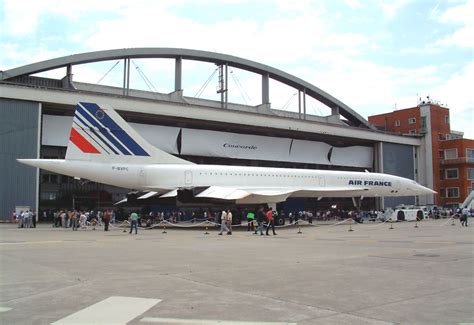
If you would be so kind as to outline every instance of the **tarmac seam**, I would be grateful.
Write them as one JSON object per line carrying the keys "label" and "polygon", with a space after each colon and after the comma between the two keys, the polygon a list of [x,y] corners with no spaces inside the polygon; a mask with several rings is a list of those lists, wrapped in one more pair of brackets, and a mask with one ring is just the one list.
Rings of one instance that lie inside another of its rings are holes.
{"label": "tarmac seam", "polygon": [[[337,311],[324,307],[316,306],[279,298],[241,291],[237,290],[233,290],[223,287],[183,277],[189,273],[173,274],[163,273],[158,276],[168,276],[173,278],[190,282],[203,286],[211,287],[240,294],[257,298],[261,299],[272,300],[276,302],[285,303],[291,304],[311,309],[316,309],[328,312],[333,314],[329,315],[321,316],[320,318],[341,314],[341,312]],[[301,319],[301,321],[305,321],[313,319],[318,319],[318,317],[314,317],[307,319]],[[113,279],[116,280],[121,280],[121,276]],[[149,278],[156,278],[156,274],[152,276],[149,276]],[[197,274],[196,272],[192,274]],[[147,278],[146,276],[142,278]],[[361,317],[360,315],[356,317]]]}
{"label": "tarmac seam", "polygon": [[83,285],[87,283],[87,281],[83,281],[85,282],[74,284],[60,288],[51,290],[43,291],[35,294],[22,297],[16,298],[9,300],[1,301],[2,304],[14,302],[13,303],[21,302],[25,300],[32,299],[52,294],[63,291],[64,290],[68,290],[75,287]]}
{"label": "tarmac seam", "polygon": [[468,287],[474,287],[474,285],[470,285],[472,286],[467,286],[438,291],[421,295],[417,296],[404,298],[378,305],[370,306],[371,307],[366,307],[345,311],[348,313],[352,313],[365,310],[369,310],[375,308],[377,308],[394,304],[402,302],[406,302],[414,300],[431,296],[438,295],[444,293],[465,289]]}
{"label": "tarmac seam", "polygon": [[382,320],[376,318],[363,316],[351,313],[352,312],[336,312],[336,313],[332,315],[328,315],[319,317],[315,317],[308,319],[303,320],[305,321],[318,320],[322,320],[330,318],[335,316],[342,315],[348,315],[366,320],[372,320],[389,324],[399,324],[401,323],[391,321],[389,322]]}
{"label": "tarmac seam", "polygon": [[[72,287],[73,287],[84,284],[88,282],[88,280],[81,280],[82,281],[80,284],[78,283],[73,284],[68,286],[56,289],[51,290],[43,291],[39,293],[32,295],[16,298],[10,300],[0,301],[3,303],[15,302],[25,300],[29,298],[34,298],[38,296],[45,295],[51,292],[55,292]],[[54,269],[46,265],[35,263],[35,267],[40,267],[45,268],[47,272],[53,272],[65,279],[67,280],[71,278],[65,274]],[[18,262],[23,263],[27,263],[30,261],[23,259],[25,258],[19,258],[17,255],[13,256],[4,254],[3,256],[17,261]]]}
{"label": "tarmac seam", "polygon": [[185,278],[181,276],[177,275],[168,275],[182,280],[183,280],[195,283],[204,286],[209,286],[214,288],[218,288],[222,290],[230,291],[236,293],[262,299],[272,300],[278,302],[291,304],[308,308],[312,309],[312,308],[329,312],[334,314],[325,316],[309,318],[310,319],[303,319],[300,321],[305,321],[313,319],[324,318],[324,317],[333,316],[340,313],[340,312],[324,307],[317,306],[283,299],[281,297],[277,298],[254,293],[245,292],[238,290],[234,290],[236,289],[231,290],[225,287],[218,286],[209,284],[210,283],[201,282],[196,280]]}
{"label": "tarmac seam", "polygon": [[[388,259],[399,260],[420,261],[426,263],[426,262],[439,263],[447,263],[456,261],[460,261],[473,259],[473,257],[463,257],[450,260],[439,260],[436,258],[441,256],[432,257],[424,256],[413,256],[413,255],[406,257],[386,256],[370,255],[366,256],[369,258],[375,258]],[[413,257],[418,257],[416,258],[411,258]],[[428,257],[429,259],[426,258]]]}

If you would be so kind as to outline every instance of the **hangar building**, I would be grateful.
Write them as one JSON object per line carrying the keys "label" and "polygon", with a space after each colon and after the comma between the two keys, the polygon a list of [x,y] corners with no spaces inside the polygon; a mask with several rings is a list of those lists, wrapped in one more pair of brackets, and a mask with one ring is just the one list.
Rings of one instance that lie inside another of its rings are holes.
{"label": "hangar building", "polygon": [[[29,206],[37,211],[48,208],[69,208],[73,206],[90,205],[106,207],[121,199],[131,189],[120,189],[34,169],[15,162],[17,158],[64,158],[75,106],[79,101],[112,105],[141,134],[152,144],[166,151],[197,163],[220,164],[382,172],[414,179],[424,186],[429,182],[424,172],[423,138],[419,136],[404,136],[376,130],[369,122],[348,106],[317,87],[297,77],[263,64],[233,56],[203,51],[172,48],[132,48],[83,53],[39,62],[0,72],[0,119],[1,123],[0,154],[0,219],[7,219],[16,206]],[[130,68],[134,59],[166,59],[174,61],[174,91],[169,94],[135,89],[130,86]],[[188,60],[214,64],[219,74],[218,92],[220,101],[184,96],[183,83],[183,62]],[[112,60],[123,62],[123,86],[117,87],[74,81],[73,76],[74,66]],[[229,68],[240,69],[261,76],[261,103],[253,106],[233,103],[228,100]],[[298,112],[290,112],[272,108],[270,97],[270,80],[275,80],[292,88],[297,92]],[[430,197],[406,197],[367,199],[362,200],[372,208],[393,207],[400,203],[409,204],[432,204]],[[331,114],[322,116],[307,113],[306,103],[311,97],[329,108]],[[60,79],[40,77],[36,74],[64,68],[64,77]],[[330,204],[331,200],[327,198],[313,204]]]}

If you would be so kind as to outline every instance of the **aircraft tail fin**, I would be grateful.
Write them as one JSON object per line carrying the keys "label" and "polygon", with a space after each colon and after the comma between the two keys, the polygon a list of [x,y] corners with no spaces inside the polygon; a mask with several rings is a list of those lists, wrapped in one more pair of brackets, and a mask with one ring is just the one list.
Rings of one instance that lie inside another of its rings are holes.
{"label": "aircraft tail fin", "polygon": [[77,104],[71,130],[66,155],[66,160],[109,161],[116,161],[132,163],[169,164],[192,164],[191,162],[181,159],[163,151],[151,145],[128,124],[115,110],[108,106],[100,105],[93,103],[81,102]]}

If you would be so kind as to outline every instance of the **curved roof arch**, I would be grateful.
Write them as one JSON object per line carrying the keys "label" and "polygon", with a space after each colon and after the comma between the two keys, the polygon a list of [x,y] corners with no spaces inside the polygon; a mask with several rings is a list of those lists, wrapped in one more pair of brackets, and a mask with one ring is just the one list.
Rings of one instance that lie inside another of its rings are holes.
{"label": "curved roof arch", "polygon": [[43,61],[23,66],[0,72],[0,81],[42,72],[68,66],[96,62],[128,58],[177,58],[221,64],[226,64],[233,67],[253,72],[258,74],[265,75],[272,79],[276,80],[301,91],[312,97],[331,108],[338,108],[340,114],[349,121],[357,126],[362,126],[373,129],[373,127],[370,123],[347,105],[315,86],[299,78],[275,68],[253,61],[229,55],[212,52],[196,50],[176,48],[126,48],[83,53],[66,56]]}

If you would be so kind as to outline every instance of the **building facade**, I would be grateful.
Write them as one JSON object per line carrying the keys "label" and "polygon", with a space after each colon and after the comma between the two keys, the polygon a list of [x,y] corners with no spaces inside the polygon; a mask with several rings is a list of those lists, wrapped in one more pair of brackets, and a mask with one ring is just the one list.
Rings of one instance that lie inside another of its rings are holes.
{"label": "building facade", "polygon": [[[263,64],[228,55],[194,50],[159,48],[136,48],[83,53],[39,62],[0,72],[0,123],[10,128],[0,140],[0,165],[8,167],[0,169],[0,219],[7,219],[16,206],[28,206],[35,210],[81,207],[109,207],[132,189],[121,189],[34,169],[15,162],[19,158],[64,158],[74,107],[79,102],[93,102],[112,106],[150,143],[165,151],[196,163],[336,170],[380,172],[411,178],[427,187],[428,183],[418,177],[423,160],[418,159],[422,145],[421,138],[381,132],[351,108],[320,89],[296,77]],[[168,94],[134,89],[130,82],[130,66],[137,58],[174,59],[174,91]],[[217,65],[221,79],[219,85],[220,101],[184,96],[182,60],[195,60]],[[227,70],[230,66],[260,75],[262,82],[260,105],[252,106],[228,102]],[[73,80],[73,69],[75,65],[107,61],[123,60],[123,87],[92,84]],[[272,108],[270,101],[270,78],[298,90],[298,111],[290,112]],[[363,205],[369,209],[416,203],[416,197],[399,197],[395,198],[364,198]],[[310,99],[315,99],[330,108],[330,116],[312,115],[306,112],[306,102]],[[330,206],[341,200],[328,197],[308,202],[310,208]],[[64,67],[64,77],[60,79],[39,77],[38,73]]]}
{"label": "building facade", "polygon": [[369,122],[384,130],[417,137],[422,137],[423,141],[420,158],[425,167],[419,170],[420,178],[425,179],[429,187],[438,192],[434,197],[432,204],[454,208],[460,206],[474,187],[474,140],[462,139],[463,133],[451,130],[450,125],[449,109],[427,100],[419,103],[417,107],[408,108],[368,117]]}
{"label": "building facade", "polygon": [[440,199],[440,205],[446,206],[457,207],[461,205],[472,190],[474,192],[474,139],[447,139],[441,141],[440,158],[440,189],[439,193]]}

